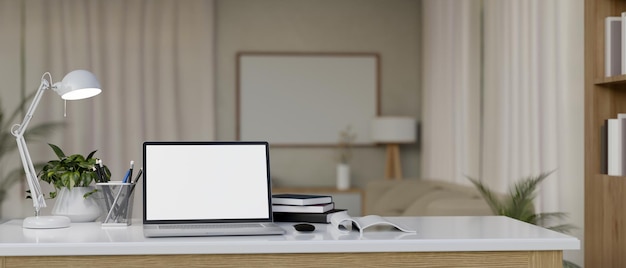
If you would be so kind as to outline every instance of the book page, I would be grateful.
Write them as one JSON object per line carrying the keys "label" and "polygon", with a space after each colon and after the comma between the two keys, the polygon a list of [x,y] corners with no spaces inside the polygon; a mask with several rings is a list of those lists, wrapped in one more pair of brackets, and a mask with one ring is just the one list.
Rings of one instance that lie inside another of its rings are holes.
{"label": "book page", "polygon": [[338,230],[343,231],[351,231],[353,224],[358,229],[361,235],[366,228],[373,226],[390,226],[395,228],[401,231],[411,233],[415,233],[416,231],[409,228],[400,224],[393,223],[380,216],[376,215],[370,215],[362,217],[352,218],[346,213],[338,213],[338,214],[331,216],[330,222],[333,227]]}
{"label": "book page", "polygon": [[344,212],[337,213],[331,216],[330,220],[330,224],[336,229],[342,231],[350,231],[353,222],[352,218],[348,215],[346,211],[342,211]]}
{"label": "book page", "polygon": [[376,215],[370,215],[358,218],[354,218],[354,220],[361,231],[371,226],[382,225],[386,225],[394,227],[401,231],[406,232],[412,232],[412,233],[416,232],[415,230],[411,230],[410,228],[403,226],[399,224],[393,223],[380,216]]}

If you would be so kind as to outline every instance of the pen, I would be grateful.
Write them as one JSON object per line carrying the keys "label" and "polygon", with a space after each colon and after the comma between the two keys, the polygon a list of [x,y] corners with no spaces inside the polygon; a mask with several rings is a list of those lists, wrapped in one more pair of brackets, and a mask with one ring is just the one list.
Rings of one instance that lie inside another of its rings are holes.
{"label": "pen", "polygon": [[127,183],[128,182],[131,171],[130,169],[129,169],[126,174],[123,180],[122,181],[123,183]]}
{"label": "pen", "polygon": [[[109,191],[110,189],[105,186],[103,188],[104,193],[103,193],[105,201],[106,207],[107,205],[107,211],[110,207],[110,202],[109,197],[110,193]],[[100,171],[97,167],[97,165],[91,168],[95,172],[97,176],[96,181],[99,183],[103,183],[105,182]]]}
{"label": "pen", "polygon": [[132,183],[132,179],[134,166],[134,162],[132,159],[130,162],[130,167],[129,171],[128,180],[127,182]]}
{"label": "pen", "polygon": [[143,170],[144,169],[140,168],[135,178],[132,182],[134,184],[136,184],[139,180],[142,175],[143,171]]}
{"label": "pen", "polygon": [[98,178],[97,182],[106,182],[106,181],[102,173],[102,171],[99,165],[98,164],[100,160],[101,159],[96,159],[96,164],[94,166],[94,171],[95,171]]}
{"label": "pen", "polygon": [[131,183],[130,188],[127,193],[127,195],[123,202],[121,206],[121,212],[117,214],[116,220],[121,215],[125,217],[127,217],[128,208],[129,204],[128,204],[135,188],[136,184],[142,176],[143,170],[144,169],[140,168],[134,180],[131,180]]}
{"label": "pen", "polygon": [[98,166],[100,169],[103,176],[103,178],[104,182],[108,182],[110,177],[110,174],[107,174],[106,169],[104,169],[102,160],[100,159],[98,159]]}
{"label": "pen", "polygon": [[114,210],[116,210],[117,216],[114,217],[118,218],[116,217],[119,216],[119,209],[121,209],[117,204],[117,202],[121,194],[124,187],[122,186],[120,186],[120,188],[116,196],[113,201],[112,205],[108,212],[107,216],[105,218],[104,222],[108,222],[111,217]]}
{"label": "pen", "polygon": [[92,171],[96,174],[96,178],[95,179],[97,183],[103,182],[102,181],[102,180],[99,170],[95,167],[97,166],[93,166],[92,169]]}
{"label": "pen", "polygon": [[137,182],[138,182],[142,175],[143,171],[143,170],[144,169],[140,168],[136,177],[132,183],[131,189],[131,193],[132,193],[135,187]]}

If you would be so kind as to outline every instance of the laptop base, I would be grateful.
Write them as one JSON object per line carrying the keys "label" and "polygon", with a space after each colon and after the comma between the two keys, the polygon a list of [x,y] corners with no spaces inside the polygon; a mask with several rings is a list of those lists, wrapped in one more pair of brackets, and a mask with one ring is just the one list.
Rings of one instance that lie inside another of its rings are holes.
{"label": "laptop base", "polygon": [[167,225],[149,224],[143,226],[143,233],[145,237],[182,237],[205,236],[240,236],[263,235],[281,235],[285,233],[285,230],[273,223],[255,223],[256,227],[242,226],[238,226],[238,224],[205,224],[201,225],[187,226],[184,228],[172,228],[172,226]]}

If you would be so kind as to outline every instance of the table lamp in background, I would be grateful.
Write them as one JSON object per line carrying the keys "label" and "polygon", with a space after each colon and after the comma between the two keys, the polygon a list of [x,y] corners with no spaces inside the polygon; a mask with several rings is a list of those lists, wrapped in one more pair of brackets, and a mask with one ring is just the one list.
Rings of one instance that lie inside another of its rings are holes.
{"label": "table lamp in background", "polygon": [[400,155],[400,150],[399,145],[402,144],[414,143],[416,140],[416,122],[414,118],[402,116],[383,116],[374,118],[372,125],[371,137],[374,142],[383,144],[387,144],[385,178],[388,179],[403,179]]}
{"label": "table lamp in background", "polygon": [[98,95],[101,91],[99,82],[92,73],[84,70],[76,70],[67,74],[61,82],[52,84],[52,79],[50,73],[46,72],[42,77],[40,86],[21,124],[16,124],[11,127],[11,133],[16,137],[17,145],[26,176],[35,211],[35,216],[24,219],[23,224],[23,228],[41,229],[62,228],[69,227],[71,222],[69,218],[62,216],[41,216],[40,211],[46,204],[38,178],[23,135],[43,95],[47,89],[51,89],[61,96],[65,100],[76,100],[88,98]]}

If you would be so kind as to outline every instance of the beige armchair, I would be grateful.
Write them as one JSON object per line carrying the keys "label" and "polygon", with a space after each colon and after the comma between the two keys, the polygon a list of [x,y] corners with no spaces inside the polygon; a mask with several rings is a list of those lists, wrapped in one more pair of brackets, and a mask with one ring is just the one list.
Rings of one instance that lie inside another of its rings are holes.
{"label": "beige armchair", "polygon": [[417,179],[407,179],[403,180],[378,180],[368,183],[365,190],[365,215],[373,214],[384,216],[476,216],[493,215],[488,205],[474,187],[444,182],[440,181]]}

